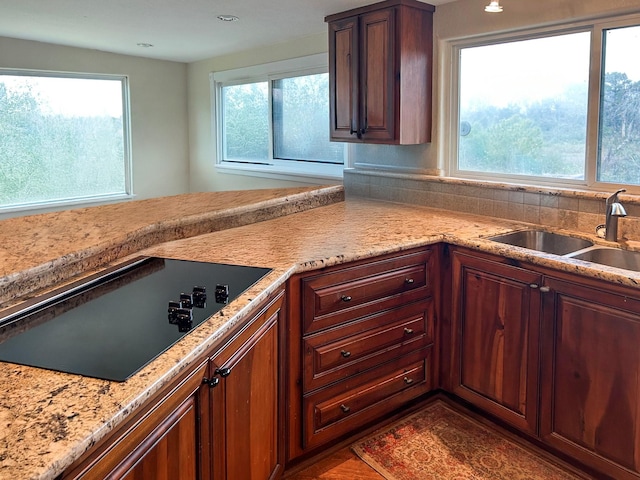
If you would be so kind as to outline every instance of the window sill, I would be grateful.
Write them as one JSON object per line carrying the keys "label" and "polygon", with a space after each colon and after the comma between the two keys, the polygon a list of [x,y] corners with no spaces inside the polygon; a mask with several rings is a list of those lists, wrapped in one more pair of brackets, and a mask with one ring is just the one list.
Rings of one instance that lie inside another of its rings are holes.
{"label": "window sill", "polygon": [[300,168],[287,168],[276,165],[245,164],[230,162],[223,162],[216,165],[216,170],[220,173],[258,177],[282,180],[295,181],[305,183],[324,185],[328,182],[333,183],[342,183],[344,166],[340,165],[331,165],[323,164],[311,165],[306,165],[304,169]]}

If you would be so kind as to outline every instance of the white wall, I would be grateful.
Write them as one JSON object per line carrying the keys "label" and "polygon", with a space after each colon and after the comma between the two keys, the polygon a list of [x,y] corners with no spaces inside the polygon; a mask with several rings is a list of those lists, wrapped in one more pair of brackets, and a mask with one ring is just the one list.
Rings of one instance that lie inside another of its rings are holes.
{"label": "white wall", "polygon": [[0,67],[75,72],[121,74],[129,76],[130,92],[133,170],[133,188],[137,199],[147,198],[185,193],[189,191],[188,131],[187,104],[187,64],[163,61],[29,41],[0,37]]}
{"label": "white wall", "polygon": [[327,34],[299,38],[285,44],[271,45],[258,49],[192,63],[188,67],[188,93],[190,164],[190,191],[215,191],[287,187],[304,185],[304,183],[217,172],[215,166],[216,152],[212,132],[210,86],[209,73],[217,71],[222,71],[326,52],[328,48]]}

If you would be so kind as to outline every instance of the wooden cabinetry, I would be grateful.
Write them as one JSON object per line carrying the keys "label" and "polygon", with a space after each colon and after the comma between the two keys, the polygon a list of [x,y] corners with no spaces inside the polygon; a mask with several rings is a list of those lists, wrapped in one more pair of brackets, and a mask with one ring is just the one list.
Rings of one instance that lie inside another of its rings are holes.
{"label": "wooden cabinetry", "polygon": [[169,389],[155,402],[98,445],[92,452],[62,475],[60,479],[161,479],[192,480],[208,478],[208,459],[209,439],[206,406],[208,402],[208,388],[201,387],[208,366],[204,362],[190,374]]}
{"label": "wooden cabinetry", "polygon": [[93,450],[64,473],[60,479],[121,479],[125,480],[150,479],[195,480],[267,480],[278,478],[283,471],[283,385],[281,381],[280,346],[280,316],[284,295],[282,291],[275,295],[220,345],[215,348],[215,355],[209,359],[205,354],[198,366],[158,394],[131,420],[101,442]]}
{"label": "wooden cabinetry", "polygon": [[452,255],[452,276],[453,280],[451,384],[453,393],[538,439],[555,450],[607,477],[626,480],[640,479],[640,310],[640,296],[636,290],[578,276],[537,267],[477,252],[455,249]]}
{"label": "wooden cabinetry", "polygon": [[289,355],[290,376],[289,381],[290,409],[288,455],[291,459],[353,433],[359,428],[370,424],[434,388],[432,348],[434,338],[435,308],[433,298],[436,258],[432,250],[416,250],[328,269],[292,279],[292,300],[299,296],[299,302],[292,301],[291,319],[298,318],[299,322],[290,322]]}
{"label": "wooden cabinetry", "polygon": [[283,469],[283,414],[282,409],[279,352],[280,348],[279,319],[283,297],[282,293],[269,304],[226,346],[212,358],[210,368],[213,373],[213,384],[211,392],[212,448],[213,480],[267,480],[279,477]]}
{"label": "wooden cabinetry", "polygon": [[453,328],[452,365],[452,388],[454,393],[500,418],[525,431],[535,433],[537,428],[538,372],[538,345],[540,294],[538,287],[542,280],[542,275],[525,269],[494,261],[482,256],[455,251],[452,257],[454,299],[452,309]]}
{"label": "wooden cabinetry", "polygon": [[413,0],[391,0],[325,17],[329,27],[330,124],[331,140],[342,141],[396,144],[416,144],[429,142],[431,138],[431,104],[433,39],[432,16],[435,6]]}
{"label": "wooden cabinetry", "polygon": [[541,381],[542,390],[540,435],[546,443],[615,479],[640,479],[640,361],[640,296],[636,290],[616,288],[612,285],[580,282],[569,279],[545,278],[545,285],[551,290],[543,296],[543,345]]}

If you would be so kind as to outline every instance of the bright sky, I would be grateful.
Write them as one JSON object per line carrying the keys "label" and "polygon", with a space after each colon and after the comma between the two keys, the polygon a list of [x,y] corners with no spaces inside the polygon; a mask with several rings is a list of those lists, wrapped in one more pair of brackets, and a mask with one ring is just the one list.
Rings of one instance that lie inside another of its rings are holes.
{"label": "bright sky", "polygon": [[102,116],[106,115],[118,118],[122,117],[122,91],[121,82],[117,80],[87,79],[75,78],[29,77],[0,74],[0,82],[4,83],[9,91],[21,90],[30,87],[41,101],[42,110],[46,113],[59,114],[67,116]]}
{"label": "bright sky", "polygon": [[[559,95],[572,85],[587,85],[589,72],[590,36],[588,32],[570,34],[509,43],[462,49],[461,54],[462,73],[461,78],[462,89],[461,108],[467,108],[472,105],[492,105],[500,107],[513,103],[526,103]],[[635,56],[640,49],[640,27],[630,27],[608,31],[607,36],[606,72],[618,71],[626,73],[629,78],[635,81],[640,80],[640,64]]]}

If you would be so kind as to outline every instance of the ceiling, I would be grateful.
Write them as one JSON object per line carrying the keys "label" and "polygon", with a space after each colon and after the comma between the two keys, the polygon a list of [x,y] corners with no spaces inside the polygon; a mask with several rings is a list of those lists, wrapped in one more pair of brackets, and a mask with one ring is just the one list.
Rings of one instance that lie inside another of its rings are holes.
{"label": "ceiling", "polygon": [[[31,40],[180,62],[192,62],[262,46],[280,43],[293,38],[323,33],[326,28],[324,16],[376,2],[373,0],[131,0],[0,0],[0,36]],[[223,22],[217,19],[217,15],[234,15],[240,19],[234,22]],[[454,0],[432,0],[427,3],[438,5]],[[152,47],[142,47],[137,44],[152,44]]]}

